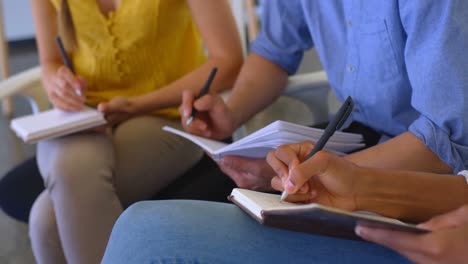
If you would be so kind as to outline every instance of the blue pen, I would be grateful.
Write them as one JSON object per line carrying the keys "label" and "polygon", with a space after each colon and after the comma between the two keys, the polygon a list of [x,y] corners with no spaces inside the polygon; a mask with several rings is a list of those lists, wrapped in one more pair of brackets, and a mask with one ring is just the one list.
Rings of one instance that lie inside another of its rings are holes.
{"label": "blue pen", "polygon": [[[306,158],[306,160],[312,157],[316,153],[322,150],[325,145],[332,136],[343,124],[347,119],[351,113],[354,105],[352,98],[348,96],[348,97],[336,114],[334,118],[327,126],[324,132]],[[279,200],[283,201],[287,198],[288,194],[284,189]]]}

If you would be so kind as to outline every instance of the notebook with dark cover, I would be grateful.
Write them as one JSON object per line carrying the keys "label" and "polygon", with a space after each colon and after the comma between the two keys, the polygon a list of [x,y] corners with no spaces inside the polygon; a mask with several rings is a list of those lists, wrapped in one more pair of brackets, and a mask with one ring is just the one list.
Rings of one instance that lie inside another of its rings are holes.
{"label": "notebook with dark cover", "polygon": [[255,219],[262,224],[278,228],[337,237],[360,240],[361,238],[356,235],[354,230],[358,223],[366,226],[377,227],[415,233],[424,233],[429,231],[398,220],[381,216],[367,212],[352,212],[316,204],[296,204],[280,201],[280,195],[265,193],[236,188],[231,193],[229,199]]}

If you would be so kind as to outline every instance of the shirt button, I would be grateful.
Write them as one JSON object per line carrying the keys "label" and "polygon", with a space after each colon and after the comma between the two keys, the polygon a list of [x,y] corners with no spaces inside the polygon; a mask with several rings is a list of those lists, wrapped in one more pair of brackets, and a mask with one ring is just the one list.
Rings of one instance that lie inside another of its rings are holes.
{"label": "shirt button", "polygon": [[350,72],[354,72],[355,68],[353,65],[349,65],[347,68],[348,71]]}
{"label": "shirt button", "polygon": [[348,20],[347,23],[348,27],[352,27],[352,20]]}

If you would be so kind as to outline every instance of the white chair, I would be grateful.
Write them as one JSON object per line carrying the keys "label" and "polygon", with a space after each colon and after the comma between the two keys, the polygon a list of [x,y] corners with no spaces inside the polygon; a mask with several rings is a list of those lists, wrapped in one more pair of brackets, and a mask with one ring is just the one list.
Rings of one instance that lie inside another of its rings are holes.
{"label": "white chair", "polygon": [[31,109],[31,113],[37,113],[49,109],[50,105],[44,90],[41,83],[41,70],[39,66],[38,66],[22,72],[11,76],[8,78],[0,82],[0,99],[8,98],[14,96],[23,96],[27,99]]}

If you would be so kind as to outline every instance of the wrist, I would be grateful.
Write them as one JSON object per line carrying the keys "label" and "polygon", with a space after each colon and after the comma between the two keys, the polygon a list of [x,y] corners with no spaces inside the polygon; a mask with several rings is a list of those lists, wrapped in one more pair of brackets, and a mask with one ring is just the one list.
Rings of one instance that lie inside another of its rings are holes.
{"label": "wrist", "polygon": [[373,176],[372,169],[365,167],[356,166],[353,175],[360,180],[358,182],[356,185],[355,199],[356,205],[356,211],[373,211],[371,210],[379,205],[375,202],[379,200],[376,197],[376,190],[377,186],[376,182],[376,178],[377,177]]}
{"label": "wrist", "polygon": [[233,133],[243,125],[244,123],[240,117],[240,116],[235,113],[237,112],[231,111],[232,120],[232,124],[231,131]]}
{"label": "wrist", "polygon": [[226,111],[227,115],[224,116],[228,117],[228,118],[230,125],[229,130],[231,130],[230,133],[234,133],[243,123],[240,116],[241,112],[242,111],[238,111],[235,106],[232,102],[228,101],[227,103],[226,101]]}
{"label": "wrist", "polygon": [[60,66],[60,65],[53,63],[46,63],[48,64],[41,65],[41,77],[45,80],[46,80],[53,77],[53,76],[57,74],[57,71]]}
{"label": "wrist", "polygon": [[131,97],[127,99],[128,101],[128,113],[132,114],[133,115],[141,114],[143,111],[142,105],[141,103],[141,99],[138,95],[137,97]]}
{"label": "wrist", "polygon": [[411,214],[415,213],[420,208],[424,208],[425,201],[421,198],[418,191],[412,189],[411,185],[416,183],[420,186],[422,181],[410,178],[414,172],[407,173],[391,170],[366,167],[360,167],[358,173],[361,178],[358,194],[356,197],[357,210],[372,212],[389,217],[398,218],[411,218]]}

